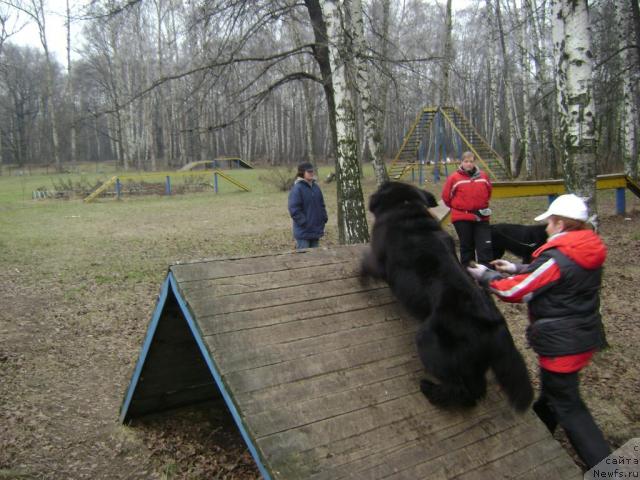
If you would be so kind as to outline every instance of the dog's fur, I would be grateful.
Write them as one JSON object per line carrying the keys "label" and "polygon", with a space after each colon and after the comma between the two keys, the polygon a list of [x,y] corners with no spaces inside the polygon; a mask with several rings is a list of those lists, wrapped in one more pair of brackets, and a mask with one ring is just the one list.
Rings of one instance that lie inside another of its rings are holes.
{"label": "dog's fur", "polygon": [[491,225],[491,237],[494,259],[502,258],[506,250],[507,251],[522,258],[522,263],[527,264],[531,262],[531,256],[533,252],[547,241],[546,224],[532,225],[523,225],[502,223]]}
{"label": "dog's fur", "polygon": [[375,217],[370,248],[364,256],[361,267],[363,279],[370,277],[381,279],[387,282],[395,296],[410,314],[422,322],[416,337],[419,356],[427,371],[438,383],[426,379],[421,381],[421,390],[433,404],[444,407],[471,407],[484,396],[486,389],[485,373],[491,368],[514,408],[523,412],[530,404],[534,394],[522,355],[516,349],[503,317],[488,293],[478,287],[456,258],[453,241],[427,209],[438,204],[432,194],[409,185],[397,182],[386,182],[370,199],[369,208]]}

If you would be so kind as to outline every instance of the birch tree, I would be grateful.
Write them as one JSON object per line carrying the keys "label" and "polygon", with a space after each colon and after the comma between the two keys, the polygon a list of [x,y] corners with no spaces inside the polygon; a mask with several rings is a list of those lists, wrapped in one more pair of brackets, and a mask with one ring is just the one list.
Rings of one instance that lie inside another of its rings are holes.
{"label": "birch tree", "polygon": [[450,87],[449,86],[450,81],[449,77],[453,58],[452,35],[452,0],[447,0],[445,15],[445,30],[444,51],[442,67],[442,93],[440,105],[449,106]]}
{"label": "birch tree", "polygon": [[376,108],[371,97],[372,86],[366,61],[366,45],[364,37],[364,25],[361,0],[352,0],[353,13],[352,17],[355,53],[354,53],[356,81],[356,89],[360,96],[361,106],[364,119],[364,135],[370,152],[372,156],[372,163],[378,187],[390,179],[384,163],[384,154],[381,141],[382,137],[382,130],[377,121]]}
{"label": "birch tree", "polygon": [[629,47],[628,42],[633,39],[629,33],[633,32],[631,2],[614,2],[618,35],[618,48],[620,52],[622,69],[621,77],[623,94],[622,99],[622,153],[625,174],[633,178],[638,178],[638,113],[636,100],[638,93],[638,83],[640,79],[638,75],[638,49]]}
{"label": "birch tree", "polygon": [[488,43],[487,67],[488,83],[488,93],[490,97],[493,123],[489,137],[490,144],[493,146],[499,145],[499,148],[503,146],[502,137],[501,112],[500,106],[499,87],[498,64],[498,55],[495,46],[498,36],[494,11],[489,0],[486,1],[486,14],[490,37]]}
{"label": "birch tree", "polygon": [[337,139],[336,148],[336,167],[338,200],[338,228],[340,244],[362,243],[368,241],[368,231],[362,189],[360,181],[361,175],[357,149],[358,145],[354,102],[350,94],[348,79],[349,64],[352,60],[351,52],[348,51],[347,36],[351,33],[344,29],[349,23],[346,17],[348,13],[344,0],[325,0],[320,3],[326,25],[332,81],[335,103],[335,119]]}
{"label": "birch tree", "polygon": [[589,18],[587,0],[554,0],[552,9],[553,13],[553,37],[556,72],[557,103],[560,120],[560,131],[559,136],[563,153],[564,178],[567,191],[577,194],[585,199],[591,211],[595,215],[597,210],[596,197],[596,144],[595,109],[593,96],[592,65]]}
{"label": "birch tree", "polygon": [[66,0],[66,33],[67,73],[65,94],[70,113],[70,136],[69,140],[70,146],[70,158],[72,165],[75,165],[77,160],[76,147],[76,127],[75,120],[76,114],[74,93],[73,89],[71,55],[71,13],[69,0]]}
{"label": "birch tree", "polygon": [[[500,49],[501,51],[503,71],[503,81],[505,89],[505,103],[509,124],[509,149],[510,169],[514,177],[517,176],[519,168],[517,146],[519,136],[517,114],[513,89],[513,83],[512,72],[510,67],[511,61],[507,52],[500,4],[501,0],[495,0],[495,17],[498,28]],[[487,4],[491,4],[490,0],[488,0]]]}

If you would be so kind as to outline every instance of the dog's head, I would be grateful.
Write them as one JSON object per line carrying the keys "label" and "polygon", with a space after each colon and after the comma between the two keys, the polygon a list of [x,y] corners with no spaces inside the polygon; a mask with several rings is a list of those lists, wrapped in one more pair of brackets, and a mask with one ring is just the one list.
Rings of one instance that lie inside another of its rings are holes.
{"label": "dog's head", "polygon": [[386,210],[391,209],[404,204],[413,204],[422,206],[428,208],[436,207],[438,204],[435,197],[429,192],[408,184],[400,182],[391,181],[383,183],[376,192],[370,198],[369,205],[369,209],[375,216]]}

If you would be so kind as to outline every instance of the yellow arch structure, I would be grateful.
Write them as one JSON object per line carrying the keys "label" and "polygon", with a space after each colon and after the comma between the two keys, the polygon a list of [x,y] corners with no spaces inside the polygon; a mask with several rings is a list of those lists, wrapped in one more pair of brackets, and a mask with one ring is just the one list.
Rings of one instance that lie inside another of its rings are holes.
{"label": "yellow arch structure", "polygon": [[112,177],[86,197],[83,202],[88,203],[93,201],[101,194],[114,185],[119,180],[163,179],[167,177],[178,177],[201,176],[205,173],[207,175],[213,174],[222,178],[239,189],[247,192],[251,190],[248,187],[220,170],[209,170],[205,171],[185,171],[138,173],[117,175]]}

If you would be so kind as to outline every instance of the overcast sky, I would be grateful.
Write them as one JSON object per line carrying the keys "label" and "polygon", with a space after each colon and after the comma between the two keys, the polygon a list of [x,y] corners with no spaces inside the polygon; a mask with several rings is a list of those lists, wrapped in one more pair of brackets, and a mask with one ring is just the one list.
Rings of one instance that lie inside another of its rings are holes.
{"label": "overcast sky", "polygon": [[[45,8],[47,12],[46,20],[47,42],[50,51],[56,55],[59,62],[66,63],[66,29],[65,25],[66,7],[66,0],[48,0]],[[11,42],[17,44],[28,45],[41,50],[41,45],[37,28],[27,15],[21,13],[18,20],[20,26],[27,23],[18,33],[10,38]],[[81,20],[72,21],[72,49],[79,46],[77,42],[81,28]],[[81,6],[86,4],[89,0],[72,0],[70,4],[72,11],[72,16],[78,13]]]}

